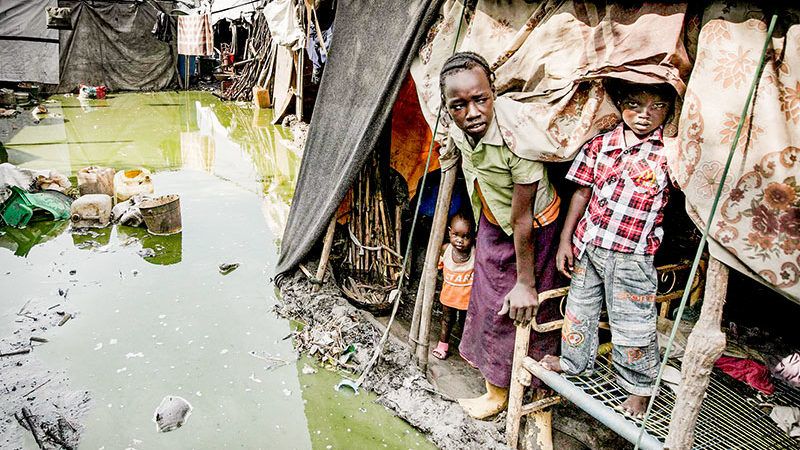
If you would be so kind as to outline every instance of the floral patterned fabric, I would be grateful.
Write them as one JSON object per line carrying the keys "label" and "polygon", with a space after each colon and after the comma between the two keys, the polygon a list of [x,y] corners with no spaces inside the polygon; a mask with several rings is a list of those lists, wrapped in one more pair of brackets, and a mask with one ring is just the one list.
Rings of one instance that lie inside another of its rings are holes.
{"label": "floral patterned fabric", "polygon": [[[641,82],[665,82],[674,86],[679,93],[683,92],[691,65],[684,44],[684,24],[686,3],[652,3],[629,7],[614,3],[579,1],[504,2],[478,0],[475,9],[467,8],[459,40],[455,42],[463,5],[455,0],[445,0],[439,19],[431,29],[411,68],[424,114],[429,124],[434,122],[440,105],[439,70],[455,48],[459,51],[475,51],[495,67],[497,93],[524,102],[511,116],[502,118],[504,123],[513,123],[511,139],[517,144],[511,150],[520,157],[543,161],[570,160],[585,142],[599,133],[613,128],[619,121],[619,114],[598,80],[610,76]],[[440,140],[447,132],[447,119],[440,126]],[[673,123],[665,128],[668,135],[677,131]]]}
{"label": "floral patterned fabric", "polygon": [[[765,67],[758,85],[750,115],[746,118],[728,176],[724,183],[718,211],[709,236],[712,256],[770,286],[800,303],[800,147],[800,60],[800,26],[794,25],[772,39]],[[767,19],[751,6],[735,8],[716,3],[705,10],[698,42],[697,57],[684,100],[678,136],[666,142],[671,172],[686,194],[688,213],[700,228],[705,226],[747,95],[755,73],[767,31]]]}

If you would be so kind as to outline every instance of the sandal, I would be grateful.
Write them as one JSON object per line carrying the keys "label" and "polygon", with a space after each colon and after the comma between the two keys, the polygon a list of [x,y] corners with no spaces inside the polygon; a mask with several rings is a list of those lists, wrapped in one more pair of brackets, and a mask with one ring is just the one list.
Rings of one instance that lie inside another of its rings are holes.
{"label": "sandal", "polygon": [[439,341],[436,348],[432,352],[433,356],[438,359],[443,360],[447,358],[448,356],[449,344],[444,342]]}

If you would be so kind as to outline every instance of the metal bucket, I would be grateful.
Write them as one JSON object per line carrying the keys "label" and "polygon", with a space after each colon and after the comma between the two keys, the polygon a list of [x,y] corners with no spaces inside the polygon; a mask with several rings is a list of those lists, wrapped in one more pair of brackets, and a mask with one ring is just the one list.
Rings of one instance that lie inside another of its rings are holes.
{"label": "metal bucket", "polygon": [[182,228],[179,196],[175,194],[171,194],[143,201],[138,205],[141,212],[148,230],[151,234],[158,235],[170,235],[180,232]]}

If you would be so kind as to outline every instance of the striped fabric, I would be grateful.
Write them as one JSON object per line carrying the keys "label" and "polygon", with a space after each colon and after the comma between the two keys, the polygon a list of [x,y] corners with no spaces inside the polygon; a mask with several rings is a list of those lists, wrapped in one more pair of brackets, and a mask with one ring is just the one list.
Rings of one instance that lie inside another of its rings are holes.
{"label": "striped fabric", "polygon": [[213,33],[208,13],[203,15],[194,15],[178,16],[178,31],[177,46],[179,54],[187,55],[208,56],[213,55]]}

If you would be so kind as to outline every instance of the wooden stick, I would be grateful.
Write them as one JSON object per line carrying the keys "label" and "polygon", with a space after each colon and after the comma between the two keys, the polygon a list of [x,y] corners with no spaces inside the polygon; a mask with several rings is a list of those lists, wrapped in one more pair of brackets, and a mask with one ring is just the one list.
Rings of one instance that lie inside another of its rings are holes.
{"label": "wooden stick", "polygon": [[523,399],[525,386],[519,381],[518,376],[520,372],[527,370],[522,367],[522,360],[527,356],[531,332],[529,323],[525,325],[517,325],[516,328],[514,348],[508,404],[506,426],[506,434],[507,444],[511,449],[516,449],[518,444],[521,419],[522,415]]}
{"label": "wooden stick", "polygon": [[316,274],[316,278],[319,283],[314,286],[312,290],[314,291],[318,291],[323,283],[333,242],[334,234],[337,221],[336,218],[336,214],[334,213],[329,225],[324,239],[322,253],[321,253],[319,265]]}
{"label": "wooden stick", "polygon": [[20,349],[4,353],[0,353],[0,357],[14,356],[19,355],[30,353],[31,349],[32,348],[24,348]]}
{"label": "wooden stick", "polygon": [[37,445],[41,450],[45,448],[42,443],[37,433],[32,421],[32,417],[30,412],[27,407],[22,407],[22,414],[25,421],[28,426],[29,430],[33,436],[35,441]]}
{"label": "wooden stick", "polygon": [[436,283],[441,244],[444,238],[452,194],[456,178],[455,165],[442,174],[437,202],[433,219],[430,239],[434,245],[428,246],[423,275],[426,280],[421,312],[419,327],[417,354],[417,361],[424,372],[427,368],[430,327]]}
{"label": "wooden stick", "polygon": [[696,423],[715,361],[721,356],[726,344],[726,338],[720,327],[727,289],[729,271],[727,266],[715,258],[709,257],[705,295],[699,318],[689,336],[682,365],[682,377],[677,393],[665,447],[674,450],[690,449],[693,445]]}

